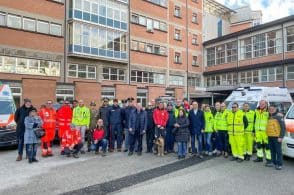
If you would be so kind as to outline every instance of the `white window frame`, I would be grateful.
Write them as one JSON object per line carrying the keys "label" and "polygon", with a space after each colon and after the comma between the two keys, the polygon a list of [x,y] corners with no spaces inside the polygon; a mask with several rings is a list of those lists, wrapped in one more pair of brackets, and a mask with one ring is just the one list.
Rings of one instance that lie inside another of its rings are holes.
{"label": "white window frame", "polygon": [[[23,24],[23,30],[32,31],[36,31],[36,20],[35,19],[23,17],[23,22],[22,20]],[[25,24],[26,20],[28,22],[33,22],[34,24],[34,29],[31,29],[25,28]]]}
{"label": "white window frame", "polygon": [[[50,34],[52,35],[61,36],[62,34],[62,25],[61,24],[51,23],[50,24]],[[57,33],[54,33],[52,30],[52,27],[56,27],[60,29],[61,30]]]}
{"label": "white window frame", "polygon": [[[22,20],[21,16],[10,14],[8,14],[7,16],[7,20],[6,23],[7,21],[7,26],[13,28],[21,29],[22,27]],[[14,26],[11,24],[9,22],[11,18],[17,19],[16,18],[20,21],[18,21],[19,25],[20,26]]]}
{"label": "white window frame", "polygon": [[[37,23],[37,32],[45,34],[49,34],[50,30],[50,25],[48,21],[44,21],[38,20]],[[47,25],[48,23],[48,31],[46,32],[41,31],[39,28],[40,24],[46,24]]]}

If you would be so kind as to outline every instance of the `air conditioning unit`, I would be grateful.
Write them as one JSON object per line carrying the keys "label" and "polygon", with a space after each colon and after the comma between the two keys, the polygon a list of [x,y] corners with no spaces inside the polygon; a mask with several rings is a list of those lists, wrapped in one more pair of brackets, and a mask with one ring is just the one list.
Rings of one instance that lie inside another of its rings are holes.
{"label": "air conditioning unit", "polygon": [[145,31],[153,33],[154,32],[153,29],[149,28]]}

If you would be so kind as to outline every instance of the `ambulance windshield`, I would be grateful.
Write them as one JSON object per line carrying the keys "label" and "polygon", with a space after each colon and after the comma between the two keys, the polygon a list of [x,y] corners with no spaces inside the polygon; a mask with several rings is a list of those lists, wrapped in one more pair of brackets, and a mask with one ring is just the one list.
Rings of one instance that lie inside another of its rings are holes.
{"label": "ambulance windshield", "polygon": [[[228,109],[231,109],[233,104],[233,103],[237,103],[239,105],[239,109],[242,109],[243,108],[243,104],[246,103],[243,101],[228,101],[224,102],[226,103]],[[257,106],[257,102],[246,102],[247,103],[249,104],[251,110],[255,110]]]}
{"label": "ambulance windshield", "polygon": [[12,114],[14,113],[14,109],[15,109],[13,101],[7,100],[3,101],[3,100],[1,101],[0,99],[0,115],[5,115]]}

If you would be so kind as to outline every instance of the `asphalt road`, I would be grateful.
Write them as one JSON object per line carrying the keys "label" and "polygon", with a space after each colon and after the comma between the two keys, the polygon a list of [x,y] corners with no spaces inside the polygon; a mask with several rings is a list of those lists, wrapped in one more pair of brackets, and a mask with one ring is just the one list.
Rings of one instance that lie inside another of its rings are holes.
{"label": "asphalt road", "polygon": [[272,168],[264,167],[261,163],[247,162],[240,163],[232,162],[221,157],[217,158],[201,160],[194,158],[178,161],[175,155],[170,155],[163,157],[158,157],[151,154],[144,154],[141,156],[136,156],[128,157],[126,153],[112,153],[105,157],[93,154],[88,154],[83,155],[78,159],[68,158],[57,155],[51,158],[43,158],[39,157],[40,162],[35,164],[28,164],[27,161],[15,162],[16,154],[16,150],[2,150],[0,153],[0,171],[1,175],[0,180],[0,194],[97,194],[150,194],[154,195],[159,194],[244,194],[294,194],[294,159],[284,161],[285,165],[283,171],[277,171]]}

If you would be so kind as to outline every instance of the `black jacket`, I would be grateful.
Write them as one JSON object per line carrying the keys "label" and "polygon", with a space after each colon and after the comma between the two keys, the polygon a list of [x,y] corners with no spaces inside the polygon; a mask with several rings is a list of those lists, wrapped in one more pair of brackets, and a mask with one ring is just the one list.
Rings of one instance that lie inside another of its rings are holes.
{"label": "black jacket", "polygon": [[148,109],[147,107],[146,111],[147,115],[147,130],[154,130],[155,126],[153,116],[154,109]]}
{"label": "black jacket", "polygon": [[104,126],[107,127],[109,126],[109,116],[110,106],[104,106],[100,107],[99,112],[99,116],[101,120],[102,118]]}
{"label": "black jacket", "polygon": [[175,140],[178,142],[188,142],[189,140],[190,135],[189,126],[189,119],[187,117],[183,116],[184,117],[179,117],[176,119],[176,123],[177,123],[181,126],[179,127],[174,129],[173,132],[175,135]]}
{"label": "black jacket", "polygon": [[16,130],[17,136],[18,138],[24,136],[25,130],[25,126],[24,122],[25,118],[29,115],[29,111],[34,107],[31,106],[30,108],[26,108],[24,104],[23,106],[17,109],[14,116],[14,119],[17,125]]}

